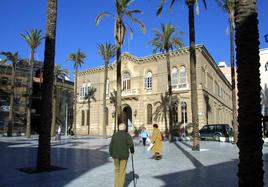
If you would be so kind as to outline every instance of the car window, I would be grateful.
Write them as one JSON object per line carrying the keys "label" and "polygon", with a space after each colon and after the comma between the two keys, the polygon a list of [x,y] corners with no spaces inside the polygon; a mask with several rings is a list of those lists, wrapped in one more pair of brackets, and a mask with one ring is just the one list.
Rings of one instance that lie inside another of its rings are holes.
{"label": "car window", "polygon": [[204,126],[201,130],[204,131],[208,130],[208,126]]}
{"label": "car window", "polygon": [[210,132],[211,131],[214,131],[215,130],[215,126],[211,126],[213,125],[207,127],[210,127],[208,128]]}
{"label": "car window", "polygon": [[217,128],[218,131],[223,131],[224,130],[224,126],[220,125],[218,125]]}

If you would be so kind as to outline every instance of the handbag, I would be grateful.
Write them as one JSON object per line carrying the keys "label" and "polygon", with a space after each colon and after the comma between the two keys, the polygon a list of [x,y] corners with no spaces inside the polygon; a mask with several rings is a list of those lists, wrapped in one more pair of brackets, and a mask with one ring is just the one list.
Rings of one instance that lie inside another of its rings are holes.
{"label": "handbag", "polygon": [[155,144],[151,143],[150,144],[147,149],[147,151],[150,151],[154,145]]}

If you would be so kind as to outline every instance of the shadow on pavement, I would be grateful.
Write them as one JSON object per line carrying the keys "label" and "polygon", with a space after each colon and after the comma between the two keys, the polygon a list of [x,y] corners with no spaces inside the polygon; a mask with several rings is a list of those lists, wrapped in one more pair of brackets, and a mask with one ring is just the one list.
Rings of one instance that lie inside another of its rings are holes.
{"label": "shadow on pavement", "polygon": [[[59,170],[51,172],[40,173],[34,174],[29,174],[21,172],[16,169],[20,168],[33,167],[36,165],[37,147],[34,147],[25,141],[26,142],[20,143],[16,142],[12,143],[4,142],[0,142],[0,148],[1,150],[0,159],[6,162],[1,162],[0,171],[1,172],[0,179],[0,186],[29,186],[29,184],[33,183],[37,186],[41,185],[52,186],[65,186],[86,173],[91,170],[98,167],[110,162],[108,152],[101,150],[106,149],[109,145],[105,145],[93,150],[94,149],[82,148],[73,147],[79,144],[81,144],[84,142],[76,142],[64,143],[69,147],[53,147],[61,144],[56,144],[51,146],[51,164],[58,167],[65,168],[67,169],[63,170]],[[26,144],[26,147],[22,147],[23,144]]]}

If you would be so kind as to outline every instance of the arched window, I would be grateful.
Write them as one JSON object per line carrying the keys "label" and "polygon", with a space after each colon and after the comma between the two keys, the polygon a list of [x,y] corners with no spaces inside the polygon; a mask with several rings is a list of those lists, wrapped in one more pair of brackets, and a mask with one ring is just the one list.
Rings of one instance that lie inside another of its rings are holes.
{"label": "arched window", "polygon": [[123,85],[122,83],[123,87],[123,90],[130,90],[131,86],[131,82],[130,75],[129,73],[124,73],[122,77],[122,79]]}
{"label": "arched window", "polygon": [[152,106],[153,105],[149,104],[147,106],[147,124],[152,124]]}
{"label": "arched window", "polygon": [[145,89],[150,90],[152,89],[152,72],[148,72],[145,77],[144,85]]}
{"label": "arched window", "polygon": [[178,72],[177,68],[173,67],[175,68],[172,68],[171,73],[171,83],[172,87],[177,87],[178,81]]}
{"label": "arched window", "polygon": [[179,88],[186,88],[187,84],[186,70],[184,66],[182,66],[179,70]]}
{"label": "arched window", "polygon": [[182,123],[187,123],[187,104],[184,100],[182,103],[181,101],[181,115]]}
{"label": "arched window", "polygon": [[265,71],[268,71],[268,62],[266,62],[265,65]]}
{"label": "arched window", "polygon": [[81,125],[84,126],[85,124],[85,114],[84,110],[82,110],[81,119]]}

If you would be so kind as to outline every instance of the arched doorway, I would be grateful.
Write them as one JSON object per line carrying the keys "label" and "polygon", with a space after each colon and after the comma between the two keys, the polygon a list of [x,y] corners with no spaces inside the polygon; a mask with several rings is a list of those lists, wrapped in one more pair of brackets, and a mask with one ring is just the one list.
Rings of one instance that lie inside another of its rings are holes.
{"label": "arched doorway", "polygon": [[126,128],[127,133],[128,131],[128,130],[132,128],[132,110],[130,106],[128,105],[126,105],[123,109],[123,121],[122,119],[123,123],[127,124],[126,125],[127,130]]}

